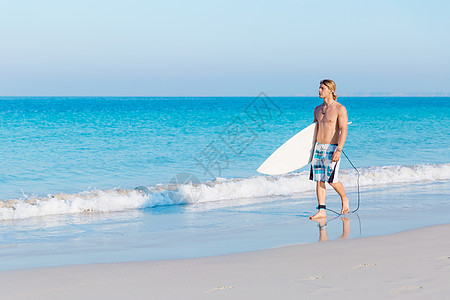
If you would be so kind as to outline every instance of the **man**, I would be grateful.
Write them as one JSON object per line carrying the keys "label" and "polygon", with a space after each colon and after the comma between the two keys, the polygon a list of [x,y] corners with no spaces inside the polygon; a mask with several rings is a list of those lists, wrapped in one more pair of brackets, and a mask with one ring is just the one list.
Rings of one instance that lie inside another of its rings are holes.
{"label": "man", "polygon": [[318,126],[315,149],[311,167],[310,179],[316,181],[316,190],[318,202],[318,212],[309,219],[326,218],[326,212],[325,200],[326,196],[326,187],[325,182],[327,182],[334,188],[341,198],[342,204],[341,214],[345,214],[349,212],[349,200],[345,192],[343,184],[339,181],[338,176],[341,154],[347,137],[348,127],[348,118],[346,108],[341,104],[337,102],[337,95],[335,95],[336,86],[333,80],[328,79],[320,81],[319,93],[319,97],[323,99],[323,103],[315,108],[314,115],[314,122],[318,122]]}

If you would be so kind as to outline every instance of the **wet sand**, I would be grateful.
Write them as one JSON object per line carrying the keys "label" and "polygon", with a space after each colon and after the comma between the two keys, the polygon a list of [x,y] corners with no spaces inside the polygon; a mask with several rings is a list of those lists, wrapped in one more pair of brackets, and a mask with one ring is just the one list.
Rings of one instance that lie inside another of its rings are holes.
{"label": "wet sand", "polygon": [[377,299],[427,299],[447,297],[450,289],[450,224],[412,230],[391,235],[354,239],[328,241],[321,243],[287,246],[274,249],[203,258],[132,263],[96,264],[8,271],[0,272],[0,286],[2,298],[9,299],[97,299],[101,298],[116,299],[130,298],[141,299],[321,299],[325,297]]}

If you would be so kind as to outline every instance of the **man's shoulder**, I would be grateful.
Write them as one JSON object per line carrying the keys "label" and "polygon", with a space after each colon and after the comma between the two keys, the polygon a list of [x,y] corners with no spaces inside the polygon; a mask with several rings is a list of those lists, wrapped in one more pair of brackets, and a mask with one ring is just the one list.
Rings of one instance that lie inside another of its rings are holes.
{"label": "man's shoulder", "polygon": [[346,107],[342,104],[338,102],[337,103],[337,109],[340,111],[346,111]]}
{"label": "man's shoulder", "polygon": [[345,106],[341,103],[336,101],[336,106],[339,108],[343,108],[341,107],[345,108]]}

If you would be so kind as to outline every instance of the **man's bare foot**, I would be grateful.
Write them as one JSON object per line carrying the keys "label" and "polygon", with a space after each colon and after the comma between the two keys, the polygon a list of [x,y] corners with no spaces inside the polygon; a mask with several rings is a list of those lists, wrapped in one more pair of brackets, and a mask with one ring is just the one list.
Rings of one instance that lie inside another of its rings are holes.
{"label": "man's bare foot", "polygon": [[328,223],[327,222],[326,218],[314,218],[316,219],[311,219],[314,221],[318,223],[321,229],[321,230],[325,228],[324,226]]}
{"label": "man's bare foot", "polygon": [[346,197],[342,199],[342,205],[341,214],[347,214],[349,211],[349,201],[348,197]]}
{"label": "man's bare foot", "polygon": [[326,218],[326,210],[324,209],[320,209],[315,215],[311,216],[310,217],[311,220],[321,218]]}

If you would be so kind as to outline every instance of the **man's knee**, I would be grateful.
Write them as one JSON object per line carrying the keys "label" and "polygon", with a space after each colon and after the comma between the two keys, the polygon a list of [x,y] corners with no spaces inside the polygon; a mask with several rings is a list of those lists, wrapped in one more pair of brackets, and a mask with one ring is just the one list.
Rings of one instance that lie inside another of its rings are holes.
{"label": "man's knee", "polygon": [[329,182],[329,183],[333,188],[339,185],[339,182],[336,182],[332,183],[334,182]]}

